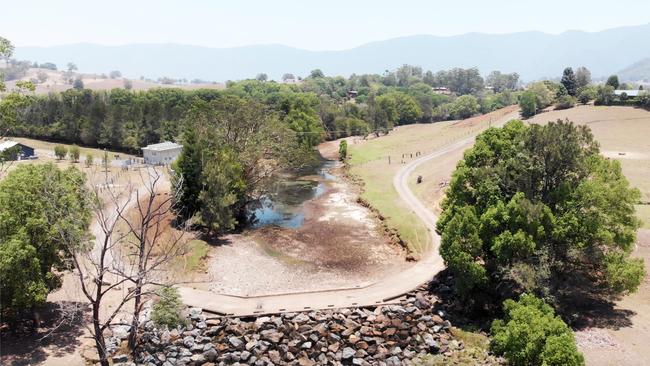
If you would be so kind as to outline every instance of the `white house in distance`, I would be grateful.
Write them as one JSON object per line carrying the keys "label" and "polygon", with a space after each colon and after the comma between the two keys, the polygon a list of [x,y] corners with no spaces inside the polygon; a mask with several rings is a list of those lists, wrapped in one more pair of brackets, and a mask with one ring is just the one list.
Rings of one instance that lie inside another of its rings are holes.
{"label": "white house in distance", "polygon": [[181,152],[183,146],[173,142],[166,141],[164,142],[155,144],[151,144],[142,148],[144,161],[145,164],[160,165],[168,165],[177,159]]}

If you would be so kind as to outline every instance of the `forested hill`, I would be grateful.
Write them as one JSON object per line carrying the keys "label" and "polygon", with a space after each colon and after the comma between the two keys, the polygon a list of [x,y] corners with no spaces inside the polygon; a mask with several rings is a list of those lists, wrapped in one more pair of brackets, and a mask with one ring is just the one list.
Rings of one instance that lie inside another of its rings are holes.
{"label": "forested hill", "polygon": [[524,81],[557,75],[568,65],[589,67],[595,77],[606,76],[624,68],[633,62],[650,56],[650,24],[612,29],[594,33],[570,31],[557,35],[534,32],[493,35],[474,33],[450,37],[412,36],[370,43],[351,49],[339,51],[307,51],[279,45],[262,45],[224,49],[172,44],[134,44],[118,46],[104,46],[92,44],[79,44],[50,47],[16,47],[15,58],[63,65],[74,61],[81,71],[98,73],[119,70],[127,77],[136,78],[143,76],[150,78],[167,77],[221,81],[249,78],[264,72],[277,81],[284,72],[304,76],[315,68],[320,68],[328,75],[349,75],[353,73],[378,73],[406,64],[418,65],[434,71],[454,67],[477,67],[481,70],[500,70],[519,73]]}

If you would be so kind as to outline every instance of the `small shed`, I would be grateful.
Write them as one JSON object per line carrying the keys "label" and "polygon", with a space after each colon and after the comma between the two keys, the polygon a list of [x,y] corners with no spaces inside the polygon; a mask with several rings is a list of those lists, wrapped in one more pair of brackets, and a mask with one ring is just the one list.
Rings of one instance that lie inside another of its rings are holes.
{"label": "small shed", "polygon": [[34,148],[28,146],[19,142],[10,140],[5,140],[7,141],[0,142],[0,153],[4,159],[11,160],[21,160],[28,159],[35,156]]}
{"label": "small shed", "polygon": [[181,152],[183,146],[174,142],[167,141],[155,144],[151,144],[142,148],[144,161],[145,164],[160,165],[169,165],[177,159]]}

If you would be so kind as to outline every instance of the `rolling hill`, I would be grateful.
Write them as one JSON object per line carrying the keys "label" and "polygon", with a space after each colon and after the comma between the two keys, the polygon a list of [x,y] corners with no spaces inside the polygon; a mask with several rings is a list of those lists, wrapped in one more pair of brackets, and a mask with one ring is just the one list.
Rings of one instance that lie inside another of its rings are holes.
{"label": "rolling hill", "polygon": [[650,57],[641,60],[625,68],[618,72],[619,78],[624,81],[641,81],[650,82]]}
{"label": "rolling hill", "polygon": [[405,63],[419,65],[426,69],[437,70],[455,67],[478,67],[484,75],[493,70],[519,73],[525,81],[545,77],[559,77],[566,66],[587,66],[595,77],[608,75],[624,68],[634,60],[650,57],[650,24],[637,26],[616,28],[598,32],[569,31],[556,35],[537,32],[525,32],[499,35],[475,33],[445,37],[418,35],[368,43],[355,48],[339,51],[308,51],[280,45],[260,45],[232,48],[214,48],[175,44],[132,44],[117,46],[105,46],[94,44],[76,44],[48,47],[16,47],[15,58],[40,62],[53,62],[61,67],[71,61],[76,63],[82,71],[98,73],[119,70],[126,76],[132,78],[147,77],[152,78],[167,77],[221,81],[254,77],[258,73],[264,72],[276,79],[286,72],[304,76],[312,69],[319,68],[329,75],[348,75],[352,73],[381,73],[387,69],[392,69]]}

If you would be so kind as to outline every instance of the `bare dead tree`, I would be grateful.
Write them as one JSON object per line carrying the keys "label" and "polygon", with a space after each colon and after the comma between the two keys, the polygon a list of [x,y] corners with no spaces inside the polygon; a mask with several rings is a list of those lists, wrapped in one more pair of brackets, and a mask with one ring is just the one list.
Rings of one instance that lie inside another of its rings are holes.
{"label": "bare dead tree", "polygon": [[[92,206],[95,221],[91,229],[94,240],[88,237],[71,237],[63,227],[58,230],[63,239],[72,262],[75,274],[78,278],[81,292],[90,305],[92,313],[92,322],[88,328],[94,340],[101,366],[108,366],[109,364],[106,346],[105,331],[109,329],[115,319],[123,308],[133,297],[132,291],[127,291],[114,308],[106,314],[102,314],[105,299],[114,288],[120,287],[129,280],[122,278],[117,278],[111,275],[112,255],[114,248],[125,236],[117,233],[116,229],[119,221],[120,214],[127,209],[131,200],[130,196],[120,198],[111,190],[105,190],[109,197],[110,204],[105,203],[101,198],[103,189],[94,185],[89,193],[88,198]],[[64,212],[60,214],[68,214]]]}
{"label": "bare dead tree", "polygon": [[164,174],[150,167],[140,176],[142,191],[136,189],[135,194],[136,211],[135,216],[126,215],[120,211],[119,216],[128,227],[128,236],[134,239],[122,248],[126,250],[124,257],[128,259],[124,267],[116,272],[118,276],[128,279],[133,285],[133,296],[134,302],[133,313],[129,337],[129,346],[133,351],[137,343],[137,332],[139,328],[140,316],[143,306],[143,296],[153,288],[163,285],[170,285],[171,280],[163,277],[171,261],[185,254],[186,250],[183,240],[184,229],[178,232],[171,230],[166,230],[169,226],[176,202],[177,191],[166,193],[161,193]]}
{"label": "bare dead tree", "polygon": [[[153,170],[147,172],[147,177],[140,176],[142,185],[139,190],[130,185],[120,192],[107,184],[100,186],[93,186],[89,193],[95,219],[91,229],[94,241],[87,237],[70,237],[63,227],[59,230],[69,251],[75,274],[78,278],[81,292],[90,305],[92,312],[92,323],[88,328],[93,337],[100,361],[101,366],[109,366],[105,334],[112,327],[118,325],[130,326],[129,341],[130,347],[135,347],[143,296],[151,294],[158,285],[170,285],[161,274],[169,262],[180,255],[185,255],[181,240],[182,234],[171,236],[164,246],[171,249],[155,253],[154,249],[162,245],[163,219],[170,208],[171,194],[161,201],[156,199],[163,174]],[[128,321],[127,305],[133,301],[134,305],[132,319]],[[133,204],[137,207],[137,214],[133,217],[126,213]],[[134,247],[130,245],[131,237],[135,237],[138,245]],[[125,223],[128,229],[123,232],[120,228],[120,223]],[[108,310],[106,302],[110,297],[112,308]]]}

